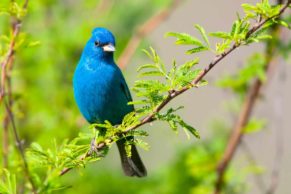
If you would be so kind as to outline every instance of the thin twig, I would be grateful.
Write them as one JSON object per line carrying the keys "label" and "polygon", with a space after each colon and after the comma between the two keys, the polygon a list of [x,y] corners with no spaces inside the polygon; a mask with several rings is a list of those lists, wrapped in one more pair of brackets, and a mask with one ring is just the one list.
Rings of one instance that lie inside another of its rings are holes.
{"label": "thin twig", "polygon": [[9,164],[8,156],[9,154],[9,129],[8,131],[9,123],[9,119],[8,115],[5,115],[3,121],[3,135],[2,139],[3,143],[2,148],[3,146],[3,166],[4,168],[8,168]]}
{"label": "thin twig", "polygon": [[[9,122],[10,124],[9,116],[7,112],[6,111],[4,116],[3,123],[3,138],[2,136],[3,144],[3,166],[4,168],[8,168],[9,166],[9,145]],[[7,95],[10,107],[12,106],[12,102],[11,97],[12,97],[11,90],[11,79],[9,75],[6,76],[6,71],[5,74],[4,73],[5,78],[4,81],[8,82],[7,83],[7,91],[8,89]],[[10,69],[13,61],[13,57],[11,57],[7,63],[8,69]],[[3,93],[7,93],[5,92],[5,88],[4,87]],[[5,69],[6,70],[6,66]],[[2,83],[4,84],[6,83]]]}
{"label": "thin twig", "polygon": [[13,132],[16,144],[17,147],[20,155],[21,156],[24,167],[24,171],[26,176],[28,179],[30,183],[32,188],[32,192],[35,194],[37,194],[37,190],[32,177],[30,174],[28,164],[26,158],[24,149],[23,144],[23,143],[21,140],[17,131],[16,125],[15,123],[13,114],[10,108],[8,103],[5,101],[4,102],[6,110],[7,114],[8,112],[9,119],[12,125]]}
{"label": "thin twig", "polygon": [[[231,135],[227,146],[222,159],[219,163],[217,169],[217,173],[218,177],[215,185],[215,189],[214,193],[219,194],[221,191],[224,184],[224,176],[227,169],[240,143],[243,136],[243,130],[249,121],[252,112],[254,108],[255,103],[258,97],[263,84],[258,77],[251,86],[250,86],[243,104],[241,111],[239,115],[233,131]],[[266,62],[265,69],[268,78],[269,71],[273,69],[272,66],[276,66],[276,63],[271,63],[275,55],[275,47],[273,42],[269,41],[267,45],[266,52],[266,58],[267,56]],[[280,29],[277,24],[273,26],[271,34],[274,36],[278,34]],[[258,29],[263,26],[262,22],[259,24],[255,25],[256,30],[254,31],[249,31],[248,36],[250,35]],[[276,17],[279,17],[290,4],[290,0],[286,4],[281,10],[279,15]]]}
{"label": "thin twig", "polygon": [[[12,95],[12,89],[10,73],[12,71],[14,59],[15,48],[16,40],[20,32],[20,29],[22,22],[21,20],[14,17],[12,17],[12,34],[11,39],[6,57],[4,59],[1,64],[1,72],[0,105],[3,101],[6,111],[6,115],[4,119],[4,135],[3,133],[5,151],[9,151],[8,150],[7,146],[9,137],[8,136],[8,122],[10,122],[12,126],[15,141],[23,163],[23,167],[25,175],[31,185],[32,193],[37,194],[37,190],[32,177],[30,174],[28,164],[25,156],[25,152],[22,143],[18,134],[12,111],[13,100]],[[24,10],[27,10],[29,0],[25,0],[23,7]],[[3,157],[7,160],[8,153]],[[7,97],[8,101],[7,103],[4,97]],[[8,162],[4,165],[8,166]]]}
{"label": "thin twig", "polygon": [[[6,91],[5,85],[6,87],[6,81],[10,80],[9,79],[9,75],[7,75],[7,66],[12,63],[13,59],[15,42],[16,36],[17,36],[19,32],[19,28],[17,26],[17,28],[12,24],[13,31],[12,38],[12,39],[10,43],[8,52],[6,56],[6,57],[1,64],[1,77],[0,96],[0,105],[3,100],[6,94],[5,95]],[[8,168],[9,142],[9,129],[8,131],[9,125],[9,115],[6,113],[3,120],[3,138],[2,136],[3,144],[3,166],[4,168]]]}
{"label": "thin twig", "polygon": [[[1,75],[0,94],[0,104],[1,104],[5,95],[5,85],[7,77],[7,67],[9,64],[13,64],[13,58],[15,50],[16,39],[18,36],[20,32],[20,29],[22,21],[18,19],[14,18],[12,18],[12,35],[8,50],[6,56],[1,64]],[[29,0],[25,0],[24,4],[23,5],[23,9],[26,10],[29,2]]]}
{"label": "thin twig", "polygon": [[[9,166],[8,156],[9,154],[9,126],[10,120],[8,114],[6,110],[3,121],[3,138],[2,136],[3,142],[3,164],[4,168],[8,168]],[[9,108],[13,106],[12,91],[11,78],[9,74],[7,77],[6,75],[7,89],[7,94]],[[12,69],[13,56],[10,61],[8,63],[8,70],[11,71]]]}
{"label": "thin twig", "polygon": [[6,57],[1,64],[1,80],[0,97],[0,103],[2,103],[4,97],[6,92],[5,85],[7,78],[7,67],[11,62],[12,64],[12,59],[14,55],[14,50],[16,38],[18,36],[20,29],[20,27],[21,23],[17,21],[16,23],[15,20],[12,24],[12,27],[13,31],[11,40],[8,51]]}
{"label": "thin twig", "polygon": [[26,10],[28,6],[29,0],[25,0],[23,7],[25,10]]}
{"label": "thin twig", "polygon": [[[142,119],[140,123],[127,129],[122,133],[126,133],[128,132],[136,129],[142,126],[155,120],[156,120],[155,115],[160,112],[160,110],[166,106],[169,102],[178,96],[190,89],[194,87],[198,87],[199,82],[204,78],[209,71],[223,59],[233,51],[240,46],[242,45],[240,44],[234,44],[233,46],[226,51],[221,54],[216,56],[201,73],[198,77],[193,80],[190,86],[189,85],[184,87],[179,90],[176,90],[169,92],[168,96],[154,109],[152,113],[151,113],[143,119]],[[248,33],[248,37],[261,28],[264,24],[272,19],[276,18],[282,14],[287,8],[291,1],[287,1],[289,2],[280,10],[279,14],[267,19],[263,20],[256,24],[250,29]],[[251,97],[255,95],[257,95],[257,89],[260,85],[262,83],[258,82],[254,86],[250,95]],[[60,172],[60,176],[65,174],[71,170],[71,168],[65,168]],[[107,145],[103,142],[102,142],[97,145],[97,149],[103,149]],[[84,159],[84,157],[87,157],[91,155],[87,153],[80,159]],[[251,102],[247,102],[249,103],[253,103],[252,100]],[[248,112],[245,113],[248,114]],[[113,140],[108,140],[111,141]]]}
{"label": "thin twig", "polygon": [[164,21],[168,19],[171,14],[178,6],[182,1],[183,0],[174,0],[170,3],[172,4],[167,8],[154,15],[146,21],[143,25],[138,28],[127,44],[125,48],[118,59],[117,63],[121,69],[124,69],[134,54],[140,43],[143,39],[145,37],[149,34],[164,22]]}

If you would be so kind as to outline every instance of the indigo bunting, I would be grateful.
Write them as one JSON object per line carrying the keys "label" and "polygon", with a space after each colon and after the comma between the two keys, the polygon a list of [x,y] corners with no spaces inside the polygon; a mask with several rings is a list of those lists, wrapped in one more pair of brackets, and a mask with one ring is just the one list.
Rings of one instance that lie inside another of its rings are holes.
{"label": "indigo bunting", "polygon": [[[90,123],[103,123],[107,119],[111,124],[116,125],[121,123],[124,116],[134,110],[133,106],[127,103],[133,100],[125,80],[121,71],[114,61],[113,54],[115,50],[115,39],[112,33],[108,30],[104,28],[96,28],[92,31],[92,35],[86,44],[78,64],[75,70],[73,80],[74,96],[80,111],[85,118]],[[138,154],[136,147],[132,144],[131,151],[131,157],[127,157],[125,149],[125,139],[117,140],[117,146],[119,150],[122,165],[124,173],[128,176],[134,176],[141,177],[146,176],[147,172]],[[131,141],[134,137],[128,137]]]}

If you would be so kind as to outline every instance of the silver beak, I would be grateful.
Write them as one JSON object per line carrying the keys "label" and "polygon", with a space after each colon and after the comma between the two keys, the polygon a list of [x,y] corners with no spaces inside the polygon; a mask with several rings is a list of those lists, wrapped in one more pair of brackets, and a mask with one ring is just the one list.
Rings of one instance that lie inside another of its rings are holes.
{"label": "silver beak", "polygon": [[114,52],[115,51],[115,47],[111,44],[108,44],[103,46],[103,50],[106,52]]}

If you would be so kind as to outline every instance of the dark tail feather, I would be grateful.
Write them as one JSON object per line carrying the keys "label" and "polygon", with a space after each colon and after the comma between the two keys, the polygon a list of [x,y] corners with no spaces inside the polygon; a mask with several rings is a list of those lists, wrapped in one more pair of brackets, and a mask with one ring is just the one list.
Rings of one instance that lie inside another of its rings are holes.
{"label": "dark tail feather", "polygon": [[127,157],[125,149],[125,140],[120,140],[116,142],[118,143],[117,144],[119,151],[121,159],[122,167],[125,174],[125,175],[130,176],[132,176],[143,177],[147,175],[147,172],[145,167],[139,155],[135,146],[133,145],[132,144],[131,151],[131,157]]}

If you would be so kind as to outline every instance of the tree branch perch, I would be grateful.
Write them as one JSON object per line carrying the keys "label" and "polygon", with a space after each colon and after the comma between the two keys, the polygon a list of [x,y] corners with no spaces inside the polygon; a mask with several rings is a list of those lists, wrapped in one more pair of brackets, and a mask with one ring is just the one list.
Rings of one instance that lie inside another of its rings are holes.
{"label": "tree branch perch", "polygon": [[[217,173],[218,177],[215,185],[215,189],[214,193],[219,194],[221,191],[224,184],[224,176],[229,165],[236,151],[240,144],[242,138],[244,134],[243,130],[249,121],[252,112],[254,108],[255,103],[259,96],[260,90],[264,84],[258,77],[254,82],[249,88],[243,104],[233,131],[230,137],[222,159],[219,163],[217,167]],[[266,58],[265,71],[268,77],[268,75],[273,68],[271,67],[276,65],[276,63],[272,63],[272,61],[275,56],[275,49],[274,44],[270,41],[267,45],[266,52],[267,60]],[[262,24],[268,21],[262,22],[255,26],[254,30],[249,30],[248,36],[249,36],[264,25]],[[280,29],[277,24],[272,27],[271,32],[273,36],[279,33]],[[289,0],[281,10],[278,17],[285,11],[290,4],[290,0]]]}
{"label": "tree branch perch", "polygon": [[[201,73],[197,78],[193,80],[190,86],[186,86],[182,88],[179,90],[171,91],[167,96],[154,110],[154,111],[143,119],[142,119],[140,123],[134,126],[129,128],[123,132],[124,134],[132,130],[134,130],[142,126],[155,120],[156,120],[155,115],[161,111],[169,102],[175,98],[188,90],[193,87],[196,87],[199,82],[204,78],[209,71],[223,59],[227,56],[237,48],[243,44],[240,43],[236,43],[230,48],[226,51],[221,54],[216,56]],[[282,8],[279,13],[279,14],[267,19],[260,21],[253,26],[248,32],[247,34],[247,38],[254,33],[259,29],[267,22],[280,16],[287,8],[290,3],[290,0],[282,7]],[[250,113],[248,108],[249,104],[251,105],[254,103],[252,99],[256,96],[257,96],[258,90],[259,89],[261,84],[260,82],[256,82],[256,83],[253,87],[249,95],[250,99],[246,104],[244,110],[244,115],[249,115]],[[64,168],[60,173],[59,175],[61,176],[65,174],[71,170],[73,168]],[[98,149],[102,149],[106,147],[106,143],[102,142],[95,147]],[[82,160],[85,158],[91,156],[89,155],[91,154],[87,153],[80,159]],[[246,122],[244,118],[240,120],[240,125],[244,124]],[[114,140],[110,139],[111,143]],[[237,137],[238,139],[241,137]]]}

